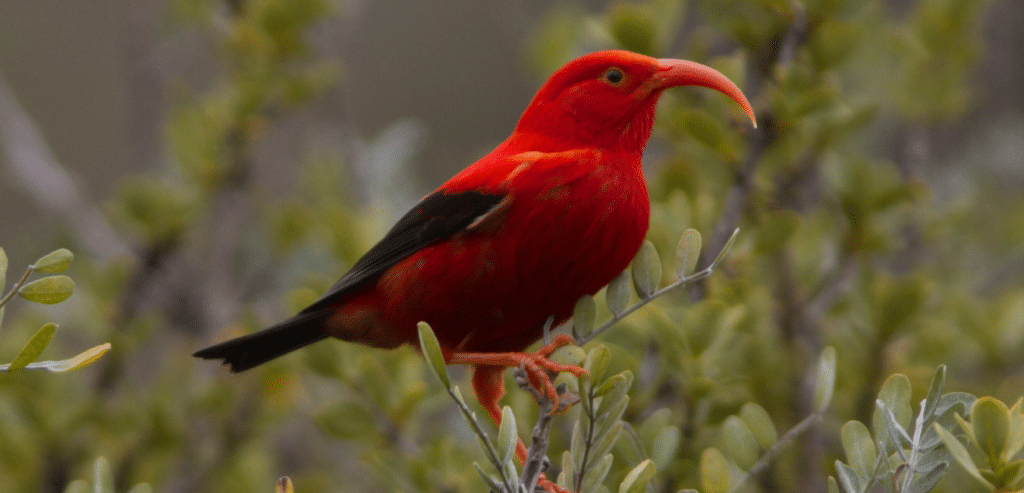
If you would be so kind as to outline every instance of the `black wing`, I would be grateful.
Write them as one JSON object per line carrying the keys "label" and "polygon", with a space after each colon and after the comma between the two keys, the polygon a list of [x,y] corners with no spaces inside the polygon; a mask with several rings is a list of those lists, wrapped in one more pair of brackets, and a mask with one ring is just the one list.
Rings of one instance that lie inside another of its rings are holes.
{"label": "black wing", "polygon": [[500,206],[505,194],[488,194],[472,191],[453,193],[438,191],[424,198],[398,221],[385,237],[358,260],[350,270],[330,288],[325,295],[300,313],[310,313],[330,305],[364,282],[375,278],[384,271],[403,259],[425,247],[450,237],[470,227],[474,222]]}

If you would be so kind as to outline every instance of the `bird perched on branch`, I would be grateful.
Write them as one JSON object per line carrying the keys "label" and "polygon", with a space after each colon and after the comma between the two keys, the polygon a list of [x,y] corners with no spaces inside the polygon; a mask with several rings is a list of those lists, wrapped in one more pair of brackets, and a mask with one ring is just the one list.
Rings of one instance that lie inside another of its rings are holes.
{"label": "bird perched on branch", "polygon": [[[534,382],[552,398],[557,399],[547,371],[585,374],[583,368],[551,362],[547,356],[573,339],[564,333],[535,353],[523,352],[541,337],[545,322],[552,316],[556,325],[568,319],[579,296],[595,293],[626,268],[642,244],[648,228],[650,204],[640,160],[650,137],[658,98],[669,87],[696,85],[718,90],[736,101],[753,122],[753,109],[738,87],[716,70],[690,61],[653,58],[625,51],[601,51],[576,58],[554,73],[535,95],[509,138],[421,200],[320,299],[291,318],[256,333],[227,341],[196,352],[195,357],[222,360],[238,373],[328,337],[386,349],[418,342],[417,322],[427,321],[434,329],[447,363],[474,365],[473,388],[482,406],[497,424],[502,419],[498,401],[504,393],[502,373],[508,367],[524,366]],[[516,455],[524,462],[526,450],[520,441]],[[542,485],[551,492],[558,488],[546,480]]]}

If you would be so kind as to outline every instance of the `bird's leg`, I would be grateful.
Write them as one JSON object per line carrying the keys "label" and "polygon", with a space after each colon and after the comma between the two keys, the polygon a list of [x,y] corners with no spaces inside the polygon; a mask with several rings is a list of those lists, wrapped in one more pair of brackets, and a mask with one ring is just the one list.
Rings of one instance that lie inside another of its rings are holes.
{"label": "bird's leg", "polygon": [[[503,395],[504,390],[501,384],[500,375],[504,368],[511,367],[522,367],[529,377],[533,385],[544,395],[554,403],[553,409],[557,412],[565,411],[559,405],[559,396],[552,382],[552,376],[547,372],[558,373],[571,373],[577,376],[587,375],[587,370],[577,366],[556,363],[547,358],[560,347],[574,343],[572,337],[566,334],[559,334],[550,342],[533,353],[513,352],[484,353],[466,352],[453,352],[446,363],[472,365],[478,367],[477,372],[481,371],[481,367],[498,367],[496,386],[502,387],[501,391],[494,400],[494,409],[487,412],[497,412],[491,418],[500,417],[500,410],[497,406],[497,400]],[[484,400],[478,392],[478,397],[483,405]],[[476,377],[474,377],[474,389],[477,390]]]}
{"label": "bird's leg", "polygon": [[[587,371],[579,366],[559,364],[549,360],[548,356],[560,347],[575,342],[570,335],[561,334],[534,353],[507,352],[503,353],[482,353],[460,352],[451,353],[448,363],[474,365],[475,369],[472,381],[474,390],[481,405],[496,425],[500,426],[502,414],[498,402],[505,392],[502,374],[506,367],[521,367],[540,395],[545,395],[551,401],[554,412],[561,412],[565,410],[559,406],[559,395],[551,380],[554,376],[548,373],[568,372],[578,376],[586,375]],[[547,493],[569,493],[569,491],[548,480],[542,472],[536,484]],[[522,440],[517,437],[516,456],[521,465],[525,465],[527,458],[527,450]]]}

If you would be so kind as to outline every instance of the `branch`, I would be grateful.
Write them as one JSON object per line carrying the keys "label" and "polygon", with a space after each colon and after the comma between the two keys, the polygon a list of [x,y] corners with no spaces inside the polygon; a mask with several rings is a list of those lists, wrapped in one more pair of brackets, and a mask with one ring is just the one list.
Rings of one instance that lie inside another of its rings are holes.
{"label": "branch", "polygon": [[635,304],[625,309],[618,314],[613,314],[612,318],[596,328],[588,334],[577,339],[577,345],[582,346],[589,342],[635,311],[656,299],[680,287],[709,277],[719,265],[734,242],[739,231],[736,227],[713,261],[703,270],[681,278],[674,282],[652,293]]}

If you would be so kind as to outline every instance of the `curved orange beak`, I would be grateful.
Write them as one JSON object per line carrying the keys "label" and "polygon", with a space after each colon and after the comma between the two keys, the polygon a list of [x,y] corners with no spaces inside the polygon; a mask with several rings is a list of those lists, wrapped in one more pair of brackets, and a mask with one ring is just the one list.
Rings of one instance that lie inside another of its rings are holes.
{"label": "curved orange beak", "polygon": [[664,88],[693,85],[705,87],[716,90],[730,97],[740,106],[750,119],[755,129],[757,125],[752,106],[739,88],[734,83],[721,73],[707,66],[692,61],[673,59],[658,59],[661,70],[653,75],[650,80],[655,88]]}

